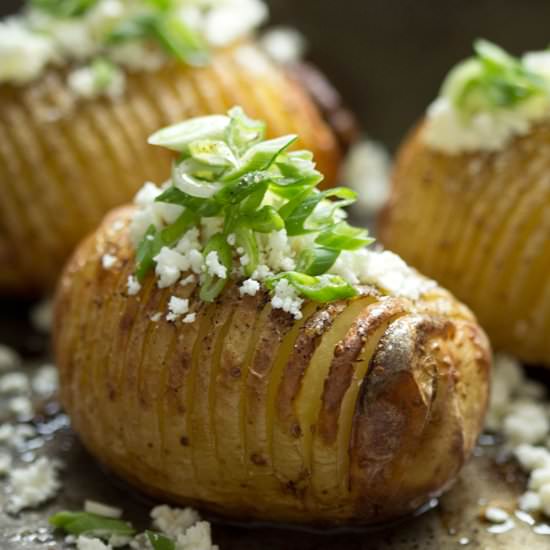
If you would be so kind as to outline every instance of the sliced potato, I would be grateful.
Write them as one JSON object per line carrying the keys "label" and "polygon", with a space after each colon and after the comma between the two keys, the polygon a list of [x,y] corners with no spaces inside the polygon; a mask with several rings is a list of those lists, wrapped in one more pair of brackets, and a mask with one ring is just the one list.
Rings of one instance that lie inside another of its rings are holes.
{"label": "sliced potato", "polygon": [[129,74],[125,95],[118,99],[101,98],[93,100],[78,98],[67,85],[67,71],[51,69],[38,81],[23,87],[0,85],[0,264],[0,294],[42,292],[53,287],[63,262],[80,239],[96,225],[110,208],[128,202],[145,181],[161,183],[169,176],[171,157],[167,152],[147,144],[147,137],[159,128],[186,118],[203,114],[224,112],[234,105],[241,105],[249,115],[266,121],[270,136],[299,133],[301,138],[297,146],[313,151],[328,185],[333,185],[339,165],[340,154],[336,140],[307,93],[250,42],[216,52],[207,68],[192,68],[173,62],[156,71]]}
{"label": "sliced potato", "polygon": [[515,138],[501,151],[449,155],[432,150],[423,141],[424,126],[420,126],[407,140],[399,153],[393,180],[392,196],[380,222],[381,241],[419,270],[436,279],[471,307],[488,333],[495,348],[508,352],[527,362],[550,364],[550,216],[550,186],[547,172],[550,167],[550,123],[540,123],[525,136]]}
{"label": "sliced potato", "polygon": [[[233,517],[321,524],[377,523],[411,512],[449,485],[468,456],[481,429],[487,400],[490,353],[488,342],[471,313],[444,290],[435,288],[416,301],[384,294],[381,289],[366,286],[359,297],[329,304],[305,303],[301,321],[280,310],[273,310],[265,292],[243,298],[232,282],[213,305],[200,303],[195,286],[159,289],[151,274],[136,296],[127,296],[126,283],[135,268],[134,254],[126,224],[133,208],[118,210],[108,216],[99,230],[82,243],[69,263],[59,285],[55,318],[55,352],[60,371],[62,399],[85,446],[106,466],[147,493],[178,503],[191,503]],[[186,296],[197,315],[195,323],[170,322],[153,314],[164,311],[171,295]],[[117,263],[107,271],[101,267],[102,254],[116,247]],[[125,226],[117,235],[112,230],[115,220]]]}

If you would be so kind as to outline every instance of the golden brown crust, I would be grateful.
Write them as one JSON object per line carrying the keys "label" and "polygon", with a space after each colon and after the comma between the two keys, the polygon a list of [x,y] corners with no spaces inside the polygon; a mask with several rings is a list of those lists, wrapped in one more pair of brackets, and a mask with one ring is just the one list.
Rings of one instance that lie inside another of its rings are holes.
{"label": "golden brown crust", "polygon": [[547,153],[550,142],[550,124],[546,122],[533,127],[527,135],[514,139],[500,151],[450,155],[434,151],[425,145],[422,138],[423,125],[419,126],[405,142],[399,154],[393,178],[392,194],[388,205],[380,220],[380,235],[383,243],[425,274],[436,279],[472,308],[491,338],[495,348],[508,352],[527,362],[550,364],[550,218],[547,214],[550,206],[550,187],[548,183],[550,157]]}
{"label": "golden brown crust", "polygon": [[79,240],[97,225],[108,210],[130,200],[146,180],[161,183],[169,176],[170,153],[147,144],[147,137],[157,129],[185,118],[203,114],[224,112],[233,105],[242,105],[249,115],[267,121],[269,136],[297,133],[301,136],[298,146],[312,150],[329,186],[335,182],[340,156],[336,140],[305,91],[271,62],[251,43],[219,51],[206,68],[190,68],[173,62],[156,71],[129,74],[125,95],[119,99],[100,98],[93,100],[79,98],[66,85],[66,72],[52,69],[36,82],[24,87],[0,85],[0,263],[0,293],[36,293],[52,289],[63,263]]}
{"label": "golden brown crust", "polygon": [[[377,523],[409,512],[448,486],[470,453],[481,426],[487,399],[490,349],[487,340],[470,313],[445,291],[436,288],[418,301],[384,296],[375,288],[360,298],[326,305],[306,303],[300,322],[280,310],[272,310],[265,293],[241,298],[235,285],[229,287],[214,305],[199,304],[195,286],[158,289],[151,275],[137,296],[127,296],[126,282],[133,269],[133,252],[126,224],[132,208],[113,212],[96,233],[83,242],[70,261],[61,280],[56,300],[55,351],[60,371],[62,400],[83,443],[108,467],[147,493],[181,503],[192,503],[229,516],[309,523]],[[198,317],[193,324],[170,323],[163,317],[172,294],[188,298]],[[117,264],[107,271],[100,266],[103,253],[116,250]],[[126,227],[115,233],[113,221],[122,220]],[[161,310],[163,318],[155,322],[150,317]]]}

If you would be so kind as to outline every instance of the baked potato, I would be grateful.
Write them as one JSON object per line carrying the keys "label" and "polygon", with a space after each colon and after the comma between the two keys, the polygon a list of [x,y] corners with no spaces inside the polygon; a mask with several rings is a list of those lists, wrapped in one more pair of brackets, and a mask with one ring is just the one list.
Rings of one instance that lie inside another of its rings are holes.
{"label": "baked potato", "polygon": [[[77,248],[60,281],[56,298],[54,347],[61,383],[61,399],[83,444],[107,467],[148,494],[177,503],[190,503],[227,516],[313,524],[374,524],[409,513],[446,489],[470,454],[482,426],[487,397],[490,360],[489,344],[470,311],[437,285],[416,301],[396,296],[374,286],[363,286],[359,297],[322,304],[306,300],[301,321],[271,305],[266,291],[244,297],[232,281],[212,304],[200,300],[196,283],[159,289],[154,274],[148,273],[137,295],[128,296],[127,281],[136,269],[135,251],[128,232],[134,206],[110,212],[100,227]],[[191,324],[169,322],[160,315],[173,295],[189,300],[197,319]],[[118,259],[108,271],[101,264],[106,253]]]}
{"label": "baked potato", "polygon": [[[436,279],[472,308],[496,348],[510,353],[527,362],[550,364],[550,189],[547,172],[550,167],[550,123],[544,119],[550,112],[550,105],[543,104],[542,119],[528,123],[510,107],[503,111],[501,120],[511,120],[518,129],[504,141],[500,137],[504,124],[494,129],[494,144],[489,141],[469,150],[449,151],[438,146],[429,136],[435,122],[428,116],[408,137],[397,155],[390,200],[380,219],[379,234],[381,241],[422,272]],[[487,108],[481,113],[496,112]],[[497,111],[494,120],[501,116]]]}
{"label": "baked potato", "polygon": [[64,261],[78,241],[97,224],[110,208],[128,202],[145,180],[161,181],[168,177],[171,155],[147,146],[146,139],[153,130],[183,118],[225,110],[234,104],[241,104],[251,113],[266,120],[271,133],[276,134],[300,131],[304,143],[315,152],[329,184],[333,184],[341,155],[336,140],[307,93],[251,41],[215,51],[207,67],[192,67],[173,61],[154,71],[128,73],[124,97],[84,99],[67,87],[67,70],[51,68],[39,79],[26,85],[0,84],[0,264],[0,293],[39,293],[52,289]]}

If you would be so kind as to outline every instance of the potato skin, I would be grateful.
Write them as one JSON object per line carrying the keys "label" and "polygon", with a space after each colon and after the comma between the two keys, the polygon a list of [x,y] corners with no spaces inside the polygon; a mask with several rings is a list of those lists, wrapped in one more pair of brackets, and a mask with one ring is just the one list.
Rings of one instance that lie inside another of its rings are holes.
{"label": "potato skin", "polygon": [[300,133],[299,146],[313,151],[329,186],[334,183],[340,160],[340,152],[335,138],[306,92],[280,68],[267,59],[253,43],[246,43],[214,53],[211,65],[204,68],[192,68],[173,62],[154,72],[129,73],[125,95],[117,100],[105,98],[90,100],[78,98],[66,85],[66,72],[53,69],[46,72],[40,80],[23,87],[0,85],[0,262],[0,294],[37,294],[53,288],[63,263],[81,238],[98,225],[104,214],[114,207],[128,202],[145,181],[163,182],[169,175],[171,154],[167,151],[146,144],[148,136],[159,128],[192,116],[224,112],[233,105],[242,105],[249,115],[267,121],[270,136]]}
{"label": "potato skin", "polygon": [[[132,207],[111,212],[97,231],[81,244],[66,267],[58,287],[55,312],[54,348],[61,381],[61,399],[82,442],[104,465],[146,493],[180,504],[193,504],[230,517],[312,524],[375,524],[410,513],[450,485],[469,454],[482,427],[487,401],[490,354],[488,341],[469,310],[441,288],[435,288],[418,301],[386,296],[374,287],[365,287],[362,297],[330,304],[305,303],[303,320],[297,321],[280,310],[272,310],[266,293],[240,298],[237,286],[231,283],[214,304],[199,303],[195,285],[158,289],[151,274],[136,296],[127,296],[126,283],[135,266],[127,226]],[[198,319],[192,324],[166,322],[167,303],[172,295],[189,298]],[[100,263],[103,253],[117,255],[117,264],[107,271]],[[160,310],[164,317],[156,322],[150,318]]]}
{"label": "potato skin", "polygon": [[550,123],[543,123],[533,127],[527,135],[513,139],[502,151],[449,155],[434,151],[425,145],[422,136],[424,129],[423,123],[406,139],[398,155],[390,200],[380,219],[380,237],[385,246],[402,256],[407,262],[448,288],[472,309],[487,332],[494,347],[512,354],[526,362],[550,365],[550,219],[550,188],[548,176],[550,169]]}

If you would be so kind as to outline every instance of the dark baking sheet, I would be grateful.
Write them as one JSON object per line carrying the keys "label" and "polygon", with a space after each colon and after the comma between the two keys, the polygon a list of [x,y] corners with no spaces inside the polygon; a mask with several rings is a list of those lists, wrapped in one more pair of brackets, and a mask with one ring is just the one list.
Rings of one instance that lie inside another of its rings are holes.
{"label": "dark baking sheet", "polygon": [[[468,54],[473,38],[483,36],[496,41],[514,51],[545,48],[550,40],[550,5],[547,1],[461,0],[436,1],[388,0],[271,0],[273,22],[296,26],[306,34],[310,45],[310,56],[333,80],[370,134],[393,149],[435,94],[443,76],[451,64]],[[488,532],[492,528],[479,520],[480,508],[488,501],[513,509],[515,500],[523,488],[523,480],[512,467],[496,464],[497,447],[480,447],[453,487],[430,511],[379,531],[347,532],[320,534],[271,527],[237,526],[213,521],[214,541],[224,550],[329,550],[346,548],[352,550],[427,550],[460,548],[505,549],[534,549],[550,547],[550,538],[536,533],[518,517],[512,530],[499,534]],[[76,440],[61,413],[43,419],[57,424],[59,428],[36,452],[61,459],[65,465],[62,475],[63,488],[58,498],[42,508],[13,517],[0,512],[0,550],[61,548],[61,541],[53,539],[47,525],[48,514],[60,509],[80,509],[84,499],[94,499],[122,507],[136,524],[146,527],[148,511],[153,504],[102,471]],[[28,304],[0,301],[0,342],[15,345],[27,357],[47,357],[47,338],[32,331],[26,323]],[[0,14],[12,11],[20,2],[4,0],[0,4]]]}

